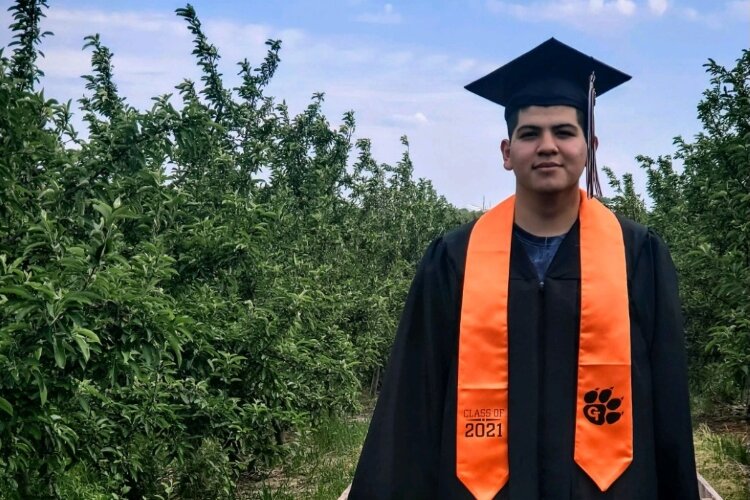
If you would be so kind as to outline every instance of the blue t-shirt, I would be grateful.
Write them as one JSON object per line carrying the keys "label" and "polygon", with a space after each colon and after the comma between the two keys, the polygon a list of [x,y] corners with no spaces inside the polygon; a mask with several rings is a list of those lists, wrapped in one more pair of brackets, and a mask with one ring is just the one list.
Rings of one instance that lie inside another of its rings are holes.
{"label": "blue t-shirt", "polygon": [[514,224],[513,229],[514,235],[521,241],[526,252],[531,262],[535,268],[540,282],[543,282],[550,264],[566,234],[548,237],[542,237],[531,234]]}

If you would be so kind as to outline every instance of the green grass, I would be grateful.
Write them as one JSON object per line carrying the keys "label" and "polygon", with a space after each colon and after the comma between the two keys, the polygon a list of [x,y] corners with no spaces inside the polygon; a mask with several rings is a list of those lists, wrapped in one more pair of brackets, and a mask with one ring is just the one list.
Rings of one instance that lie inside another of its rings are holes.
{"label": "green grass", "polygon": [[268,471],[265,479],[257,483],[240,488],[238,498],[251,500],[291,500],[301,498],[317,500],[326,500],[337,499],[351,481],[367,430],[370,421],[358,419],[332,419],[323,423],[311,432],[299,438],[291,458],[281,467]]}
{"label": "green grass", "polygon": [[748,444],[739,437],[731,434],[720,434],[712,432],[707,425],[701,424],[694,433],[694,440],[697,466],[698,470],[714,489],[726,500],[747,500],[750,496],[750,451],[748,451]]}

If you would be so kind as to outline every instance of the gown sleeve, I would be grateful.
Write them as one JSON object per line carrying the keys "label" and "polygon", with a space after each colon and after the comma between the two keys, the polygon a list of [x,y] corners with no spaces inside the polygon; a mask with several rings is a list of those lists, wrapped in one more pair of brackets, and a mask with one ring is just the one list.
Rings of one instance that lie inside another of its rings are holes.
{"label": "gown sleeve", "polygon": [[675,268],[665,244],[655,233],[649,231],[649,243],[653,266],[654,292],[654,317],[651,351],[654,431],[659,499],[698,499],[697,476],[695,462],[689,401],[686,354],[682,316]]}
{"label": "gown sleeve", "polygon": [[455,269],[443,240],[439,239],[431,244],[421,262],[406,301],[388,364],[383,384],[354,477],[348,499],[390,499],[401,498],[416,499],[436,497],[445,394],[451,359],[451,350],[455,348],[457,325],[457,281]]}

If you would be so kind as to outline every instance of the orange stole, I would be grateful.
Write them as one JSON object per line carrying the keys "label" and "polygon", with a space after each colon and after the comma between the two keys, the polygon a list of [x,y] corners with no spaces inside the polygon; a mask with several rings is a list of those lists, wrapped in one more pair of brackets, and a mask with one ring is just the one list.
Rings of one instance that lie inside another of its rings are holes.
{"label": "orange stole", "polygon": [[[630,331],[625,253],[621,228],[614,214],[595,199],[589,200],[582,191],[580,208],[581,300],[575,444],[574,459],[604,492],[632,462],[632,432],[630,346]],[[458,478],[477,499],[492,499],[508,480],[508,335],[507,312],[514,201],[512,196],[481,216],[472,230],[467,251],[460,326],[456,428],[456,470]]]}

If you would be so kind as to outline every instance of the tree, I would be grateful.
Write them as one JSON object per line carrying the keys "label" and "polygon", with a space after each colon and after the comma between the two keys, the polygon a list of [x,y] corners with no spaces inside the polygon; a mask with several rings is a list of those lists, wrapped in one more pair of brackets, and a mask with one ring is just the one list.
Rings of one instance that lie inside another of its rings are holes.
{"label": "tree", "polygon": [[[157,96],[151,109],[138,111],[117,90],[114,57],[98,34],[86,37],[84,47],[92,52],[92,72],[84,77],[87,95],[79,101],[88,135],[82,140],[70,125],[71,107],[46,98],[33,88],[41,75],[35,65],[45,2],[19,0],[13,8],[16,49],[11,59],[0,57],[0,322],[0,498],[84,497],[101,493],[132,499],[176,494],[182,498],[231,497],[237,477],[291,453],[285,443],[291,430],[301,434],[326,416],[356,409],[361,388],[371,386],[384,361],[409,282],[427,242],[460,221],[459,213],[424,180],[414,180],[406,138],[404,157],[395,167],[375,162],[364,139],[353,145],[354,113],[346,113],[335,129],[323,113],[323,93],[315,95],[306,110],[294,117],[265,90],[279,63],[280,41],[269,40],[267,55],[258,67],[240,61],[240,86],[227,89],[220,73],[218,50],[210,44],[191,5],[177,11],[194,37],[194,54],[203,74],[199,84],[187,80],[177,85],[182,107],[174,107],[169,96]],[[357,163],[349,169],[352,148],[360,150]]]}
{"label": "tree", "polygon": [[[661,234],[669,244],[679,273],[693,383],[696,388],[723,402],[745,401],[750,416],[750,76],[750,51],[744,49],[734,68],[726,69],[710,59],[706,66],[711,82],[698,106],[698,115],[704,128],[691,143],[680,137],[675,138],[676,151],[673,156],[660,156],[656,160],[643,156],[637,157],[648,176],[647,190],[653,205],[643,219],[642,203],[632,188],[632,179],[625,176],[622,183],[607,169],[611,184],[618,192],[612,203],[615,209],[637,220],[644,220]],[[683,164],[681,170],[675,166],[675,159]]]}

